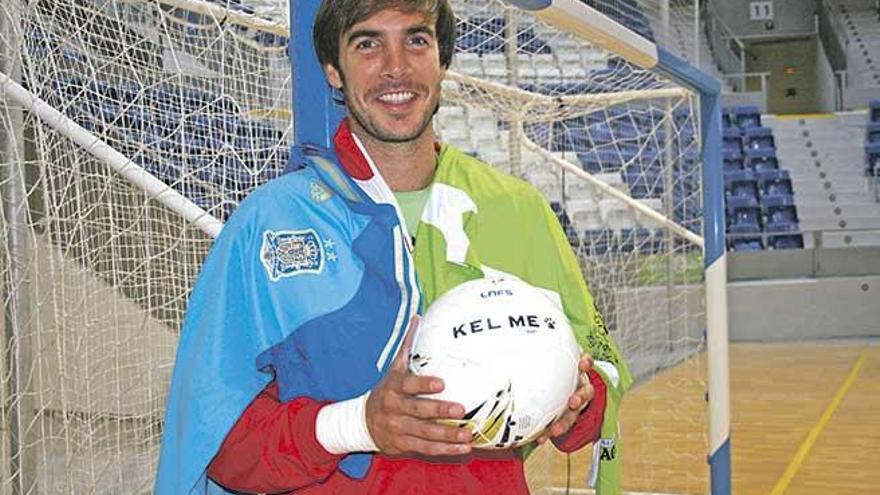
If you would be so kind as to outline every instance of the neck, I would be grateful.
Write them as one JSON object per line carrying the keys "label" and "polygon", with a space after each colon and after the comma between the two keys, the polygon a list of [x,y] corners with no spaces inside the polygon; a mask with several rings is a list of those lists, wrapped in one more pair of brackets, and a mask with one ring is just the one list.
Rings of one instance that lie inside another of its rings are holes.
{"label": "neck", "polygon": [[419,137],[414,140],[402,143],[390,143],[378,140],[354,124],[351,129],[361,142],[387,184],[392,191],[411,191],[423,189],[431,183],[436,165],[435,138],[433,129],[430,125]]}

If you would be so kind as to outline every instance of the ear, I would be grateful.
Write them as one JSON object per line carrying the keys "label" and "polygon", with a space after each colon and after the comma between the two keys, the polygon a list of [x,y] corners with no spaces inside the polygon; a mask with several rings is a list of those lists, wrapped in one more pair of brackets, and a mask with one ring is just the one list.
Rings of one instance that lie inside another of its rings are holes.
{"label": "ear", "polygon": [[326,64],[324,67],[325,74],[330,85],[337,89],[341,89],[343,85],[343,80],[341,75],[339,71],[331,64]]}

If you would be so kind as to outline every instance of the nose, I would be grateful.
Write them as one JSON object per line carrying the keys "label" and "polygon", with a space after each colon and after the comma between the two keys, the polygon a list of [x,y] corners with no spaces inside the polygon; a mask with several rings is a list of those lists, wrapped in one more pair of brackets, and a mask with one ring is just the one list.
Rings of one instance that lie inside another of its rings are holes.
{"label": "nose", "polygon": [[386,51],[384,59],[383,74],[384,78],[393,80],[400,79],[408,75],[410,71],[410,61],[406,49],[402,45],[396,44],[391,44]]}

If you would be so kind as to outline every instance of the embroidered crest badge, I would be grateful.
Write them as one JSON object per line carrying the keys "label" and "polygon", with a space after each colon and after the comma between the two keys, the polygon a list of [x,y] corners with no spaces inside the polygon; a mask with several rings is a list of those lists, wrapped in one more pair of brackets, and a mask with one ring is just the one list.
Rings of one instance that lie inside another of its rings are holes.
{"label": "embroidered crest badge", "polygon": [[316,232],[312,229],[292,231],[266,231],[263,235],[263,241],[260,256],[270,278],[273,282],[285,277],[306,274],[318,274],[322,272],[325,262],[324,246]]}

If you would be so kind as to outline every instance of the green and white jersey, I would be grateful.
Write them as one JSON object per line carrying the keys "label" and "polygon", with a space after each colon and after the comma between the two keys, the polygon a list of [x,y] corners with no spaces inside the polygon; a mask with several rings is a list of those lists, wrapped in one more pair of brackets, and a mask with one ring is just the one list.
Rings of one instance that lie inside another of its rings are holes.
{"label": "green and white jersey", "polygon": [[446,144],[441,150],[438,166],[417,232],[413,256],[426,308],[442,294],[461,283],[495,273],[511,274],[533,285],[558,293],[577,339],[583,350],[592,356],[608,388],[608,400],[600,443],[604,453],[593,457],[601,459],[597,487],[602,494],[619,493],[620,460],[617,442],[617,412],[621,395],[632,385],[632,378],[615,344],[609,335],[586,284],[578,262],[555,215],[541,194],[528,183],[497,171],[476,159]]}

